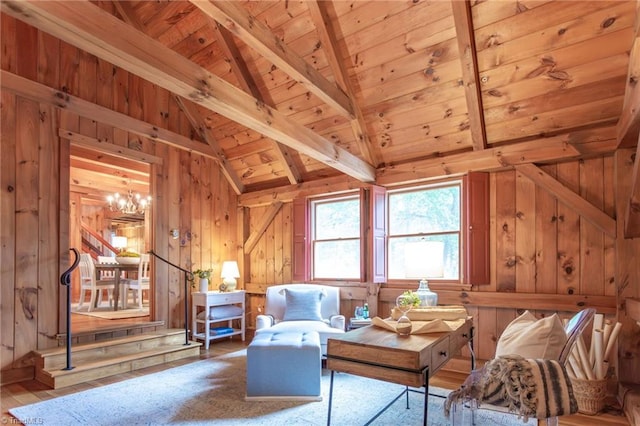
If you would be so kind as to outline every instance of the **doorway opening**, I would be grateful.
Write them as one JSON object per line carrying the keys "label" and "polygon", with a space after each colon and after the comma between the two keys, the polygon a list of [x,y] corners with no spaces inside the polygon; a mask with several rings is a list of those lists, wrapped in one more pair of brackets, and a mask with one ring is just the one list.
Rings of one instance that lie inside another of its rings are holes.
{"label": "doorway opening", "polygon": [[[149,321],[151,308],[153,286],[140,270],[151,243],[151,211],[153,204],[150,182],[151,164],[97,150],[72,142],[70,148],[70,177],[69,182],[70,218],[69,229],[71,247],[75,247],[94,263],[92,271],[77,274],[72,285],[71,304],[71,329],[75,333],[123,327]],[[130,195],[136,207],[126,208],[126,201]],[[150,203],[137,204],[138,195],[142,201],[150,197]],[[108,197],[120,198],[122,202],[108,201]]]}

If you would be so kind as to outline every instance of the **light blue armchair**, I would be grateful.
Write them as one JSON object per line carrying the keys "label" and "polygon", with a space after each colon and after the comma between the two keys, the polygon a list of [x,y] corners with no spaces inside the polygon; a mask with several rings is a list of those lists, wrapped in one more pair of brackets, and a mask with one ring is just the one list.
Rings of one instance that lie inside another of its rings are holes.
{"label": "light blue armchair", "polygon": [[272,286],[267,289],[266,294],[265,312],[256,318],[256,334],[263,332],[306,332],[315,331],[319,334],[322,354],[326,354],[327,339],[332,336],[340,335],[345,332],[345,317],[340,314],[340,288],[311,284],[286,284]]}

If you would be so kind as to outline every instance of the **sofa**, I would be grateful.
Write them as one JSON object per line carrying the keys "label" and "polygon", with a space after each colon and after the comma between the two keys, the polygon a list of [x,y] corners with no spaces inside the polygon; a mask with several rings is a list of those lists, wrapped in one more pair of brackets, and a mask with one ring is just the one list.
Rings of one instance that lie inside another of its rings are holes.
{"label": "sofa", "polygon": [[256,317],[256,335],[268,332],[272,333],[307,332],[313,331],[317,332],[320,338],[321,350],[322,355],[326,355],[327,339],[331,337],[340,335],[345,332],[345,317],[340,314],[340,288],[313,284],[285,284],[268,287],[266,293],[265,312]]}

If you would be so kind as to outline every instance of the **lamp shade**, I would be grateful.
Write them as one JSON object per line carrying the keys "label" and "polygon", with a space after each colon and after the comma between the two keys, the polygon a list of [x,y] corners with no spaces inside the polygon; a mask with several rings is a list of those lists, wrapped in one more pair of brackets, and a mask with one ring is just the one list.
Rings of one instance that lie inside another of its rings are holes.
{"label": "lamp shade", "polygon": [[418,279],[444,277],[444,243],[440,241],[419,241],[405,244],[405,277]]}
{"label": "lamp shade", "polygon": [[123,249],[127,247],[128,242],[127,237],[121,236],[116,236],[112,237],[112,245],[116,248],[118,248]]}
{"label": "lamp shade", "polygon": [[222,267],[221,274],[221,278],[239,278],[240,276],[238,265],[236,261],[224,261]]}

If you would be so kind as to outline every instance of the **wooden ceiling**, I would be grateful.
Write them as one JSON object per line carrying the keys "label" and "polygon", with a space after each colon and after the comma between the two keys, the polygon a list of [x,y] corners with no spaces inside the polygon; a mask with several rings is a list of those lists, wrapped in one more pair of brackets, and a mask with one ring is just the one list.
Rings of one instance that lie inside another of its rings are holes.
{"label": "wooden ceiling", "polygon": [[[545,163],[611,153],[618,147],[636,147],[639,124],[635,80],[637,61],[628,60],[638,47],[636,22],[639,4],[635,1],[415,1],[192,1],[2,2],[2,10],[172,92],[191,123],[195,140],[185,147],[216,159],[234,190],[243,197],[288,190],[305,184],[376,182],[384,186],[476,170],[491,170],[529,163]],[[75,158],[73,167],[92,169],[92,165]]]}

